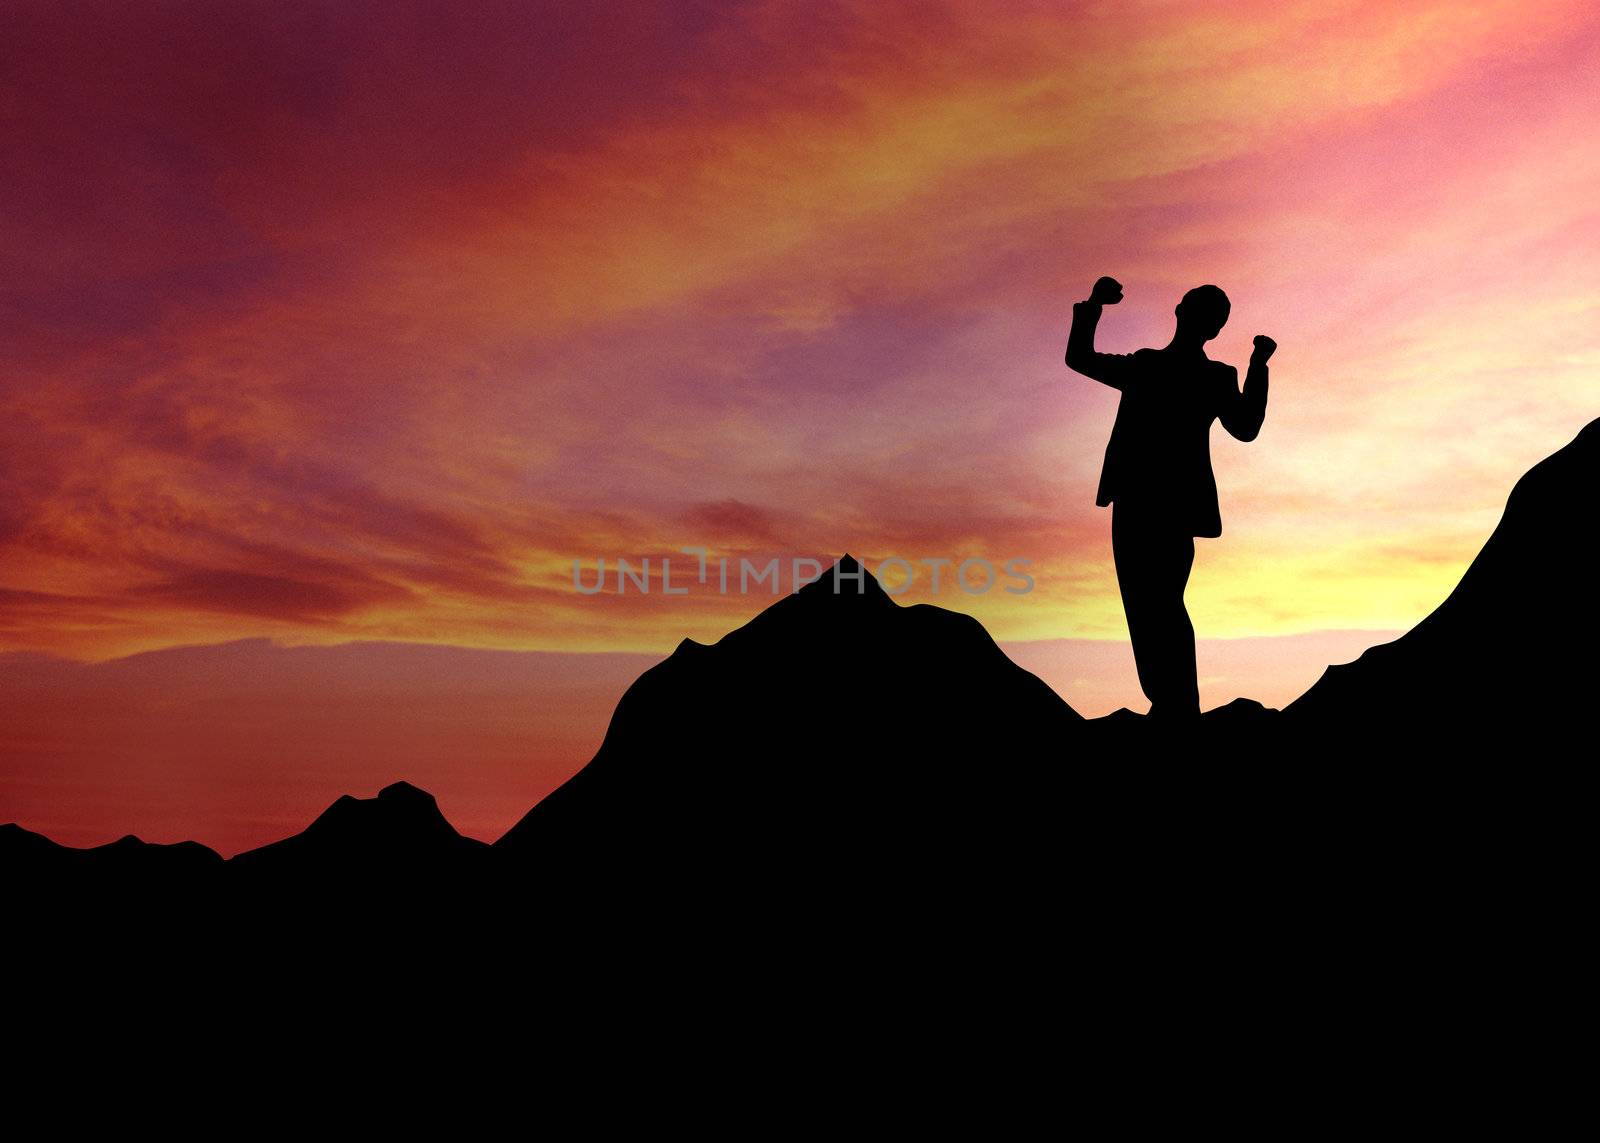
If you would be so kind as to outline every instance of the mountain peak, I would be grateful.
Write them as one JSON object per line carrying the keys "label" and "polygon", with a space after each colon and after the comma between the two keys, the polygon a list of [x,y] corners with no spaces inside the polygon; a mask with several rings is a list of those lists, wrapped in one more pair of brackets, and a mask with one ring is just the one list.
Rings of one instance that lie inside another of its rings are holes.
{"label": "mountain peak", "polygon": [[814,598],[819,596],[834,595],[887,601],[889,597],[873,574],[849,553],[845,553],[842,557],[819,577],[800,588],[797,595]]}
{"label": "mountain peak", "polygon": [[408,782],[401,780],[382,788],[377,795],[379,799],[394,802],[412,802],[436,805],[436,798],[430,793],[415,786]]}

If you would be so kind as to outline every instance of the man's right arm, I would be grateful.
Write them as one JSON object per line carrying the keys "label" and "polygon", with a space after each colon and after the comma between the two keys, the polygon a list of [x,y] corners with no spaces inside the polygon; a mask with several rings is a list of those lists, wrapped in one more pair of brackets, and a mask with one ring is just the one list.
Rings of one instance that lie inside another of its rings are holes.
{"label": "man's right arm", "polygon": [[1228,376],[1219,416],[1228,432],[1239,440],[1248,442],[1256,438],[1264,420],[1268,391],[1268,362],[1276,348],[1276,342],[1264,335],[1257,335],[1242,394],[1237,387],[1237,370],[1227,366]]}
{"label": "man's right arm", "polygon": [[1133,355],[1108,354],[1097,352],[1094,347],[1095,330],[1105,305],[1119,302],[1122,296],[1120,284],[1108,277],[1103,277],[1096,282],[1089,299],[1075,303],[1065,358],[1066,365],[1074,371],[1118,389],[1123,389],[1131,378],[1133,370]]}

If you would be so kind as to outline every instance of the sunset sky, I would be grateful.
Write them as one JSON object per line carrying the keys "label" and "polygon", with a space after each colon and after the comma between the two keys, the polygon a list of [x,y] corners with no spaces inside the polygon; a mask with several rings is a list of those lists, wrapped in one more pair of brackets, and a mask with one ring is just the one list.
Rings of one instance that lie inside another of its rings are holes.
{"label": "sunset sky", "polygon": [[[542,774],[451,818],[489,838],[592,750],[632,670],[689,636],[711,642],[772,597],[574,592],[571,567],[709,548],[715,557],[1028,558],[1033,592],[929,595],[925,578],[900,598],[967,610],[1081,712],[1142,709],[1095,485],[1117,394],[1064,368],[1069,306],[1107,273],[1127,292],[1100,324],[1105,350],[1164,344],[1182,291],[1214,281],[1234,302],[1211,356],[1243,366],[1256,332],[1278,339],[1265,430],[1249,446],[1213,432],[1224,535],[1199,542],[1189,593],[1207,705],[1245,693],[1281,705],[1333,663],[1416,623],[1444,598],[1495,525],[1515,478],[1600,414],[1600,8],[1589,2],[689,3],[12,3],[0,17],[0,649],[99,663],[150,650],[266,638],[283,647],[375,641],[558,655],[607,652],[578,729],[528,718],[492,769]],[[74,809],[132,735],[158,787],[165,762],[227,752],[216,725],[141,730],[73,704],[74,747],[54,739],[35,684],[26,717],[0,724],[0,816],[85,844],[137,828]],[[359,742],[339,772],[273,778],[312,808],[395,780],[393,742],[363,770]],[[149,836],[180,830],[225,850],[270,839],[278,821],[243,798],[233,834],[197,809],[148,817]],[[450,773],[473,767],[465,734],[431,785],[451,814]],[[71,754],[72,785],[51,778]]]}

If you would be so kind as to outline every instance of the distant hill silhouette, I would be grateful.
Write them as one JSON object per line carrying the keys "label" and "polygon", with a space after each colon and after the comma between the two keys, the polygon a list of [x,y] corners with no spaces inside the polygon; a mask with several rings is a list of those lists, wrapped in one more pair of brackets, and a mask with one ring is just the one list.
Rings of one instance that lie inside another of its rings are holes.
{"label": "distant hill silhouette", "polygon": [[207,847],[191,840],[174,844],[152,844],[130,835],[105,845],[81,850],[63,846],[13,823],[0,826],[0,869],[15,870],[19,876],[42,877],[76,884],[102,878],[135,883],[159,880],[174,882],[208,882],[221,872],[223,857]]}
{"label": "distant hill silhouette", "polygon": [[[0,653],[0,821],[15,820],[69,845],[99,844],[129,832],[168,842],[195,836],[227,856],[263,846],[303,827],[342,793],[370,795],[399,777],[433,793],[462,833],[492,841],[533,804],[591,760],[619,698],[642,672],[665,658],[662,654],[511,651],[394,642],[291,647],[253,638],[222,644],[168,648],[95,663],[22,652]],[[69,798],[75,835],[53,833],[56,798]],[[118,790],[139,791],[136,814],[119,807]]]}

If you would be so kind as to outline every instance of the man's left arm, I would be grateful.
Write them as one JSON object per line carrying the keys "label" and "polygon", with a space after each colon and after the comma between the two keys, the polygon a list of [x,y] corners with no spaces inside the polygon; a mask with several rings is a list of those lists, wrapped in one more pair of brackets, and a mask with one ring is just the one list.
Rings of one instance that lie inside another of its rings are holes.
{"label": "man's left arm", "polygon": [[1264,420],[1268,391],[1268,372],[1267,363],[1276,348],[1276,342],[1263,335],[1258,335],[1254,340],[1254,346],[1242,394],[1237,388],[1237,370],[1232,370],[1230,382],[1218,416],[1230,434],[1242,441],[1251,441],[1257,436]]}

